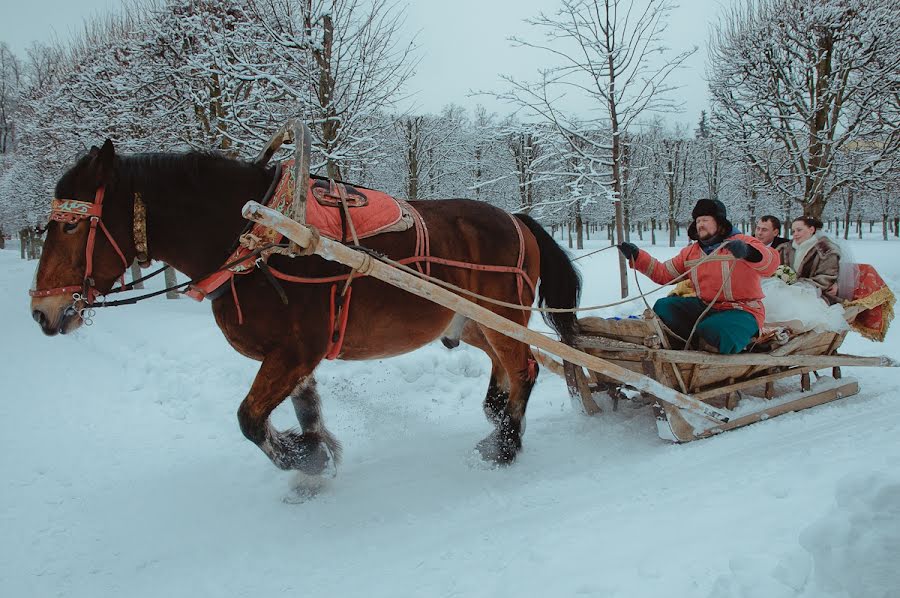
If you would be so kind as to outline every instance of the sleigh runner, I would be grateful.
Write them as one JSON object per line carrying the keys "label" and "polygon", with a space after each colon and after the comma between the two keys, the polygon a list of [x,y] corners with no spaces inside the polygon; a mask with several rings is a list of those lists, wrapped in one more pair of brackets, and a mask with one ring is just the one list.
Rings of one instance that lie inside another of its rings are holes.
{"label": "sleigh runner", "polygon": [[[654,404],[660,437],[682,443],[790,412],[804,409],[859,393],[859,385],[855,379],[842,377],[843,366],[884,367],[897,365],[891,358],[844,355],[837,352],[847,332],[806,332],[795,336],[770,352],[721,355],[698,351],[670,349],[660,323],[650,312],[645,318],[618,320],[586,318],[580,320],[581,333],[573,343],[579,349],[630,370],[647,375],[668,387],[679,390],[706,404],[727,409],[732,415],[728,422],[708,425],[694,417],[692,412],[645,393],[644,399]],[[564,370],[570,394],[581,402],[587,414],[599,412],[593,393],[606,391],[612,397],[614,408],[625,395],[623,385],[600,372],[587,370],[567,361]],[[830,376],[820,375],[821,370],[828,370]]]}

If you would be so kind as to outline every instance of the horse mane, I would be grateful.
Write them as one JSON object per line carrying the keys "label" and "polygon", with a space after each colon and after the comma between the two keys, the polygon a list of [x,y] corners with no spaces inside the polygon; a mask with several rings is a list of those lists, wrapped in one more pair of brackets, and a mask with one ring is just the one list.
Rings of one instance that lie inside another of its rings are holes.
{"label": "horse mane", "polygon": [[256,188],[263,181],[272,180],[272,169],[254,163],[228,157],[217,152],[203,151],[192,151],[180,153],[143,153],[118,156],[115,170],[118,180],[129,187],[140,190],[144,197],[152,201],[176,200],[182,197],[198,197],[198,190],[204,196],[217,197],[234,193],[237,186],[242,184]]}

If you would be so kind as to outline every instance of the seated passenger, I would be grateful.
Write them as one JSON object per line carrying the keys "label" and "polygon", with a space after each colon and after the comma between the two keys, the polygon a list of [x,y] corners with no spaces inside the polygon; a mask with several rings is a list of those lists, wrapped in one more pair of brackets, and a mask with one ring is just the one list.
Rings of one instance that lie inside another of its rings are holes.
{"label": "seated passenger", "polygon": [[813,284],[821,293],[823,299],[830,304],[838,303],[838,280],[840,269],[840,248],[821,230],[823,225],[822,220],[809,216],[802,216],[793,220],[791,227],[792,231],[792,242],[781,245],[778,249],[783,266],[789,267],[796,273],[797,283]]}
{"label": "seated passenger", "polygon": [[778,249],[782,244],[789,243],[788,239],[779,236],[781,229],[781,222],[775,215],[764,215],[758,221],[755,228],[754,236],[765,244],[765,245],[774,249]]}
{"label": "seated passenger", "polygon": [[[713,350],[724,354],[737,353],[745,348],[763,325],[765,317],[760,280],[772,274],[779,265],[778,253],[755,238],[739,233],[728,220],[724,204],[718,200],[700,199],[692,211],[693,222],[688,229],[688,236],[694,241],[669,260],[661,263],[631,243],[623,243],[618,247],[634,269],[640,271],[659,284],[667,284],[688,271],[699,297],[666,297],[658,300],[653,309],[668,328],[686,341],[699,318],[712,302],[712,307],[697,325],[695,335]],[[730,254],[737,258],[736,262],[723,262],[722,257]],[[699,264],[707,255],[719,254]]]}

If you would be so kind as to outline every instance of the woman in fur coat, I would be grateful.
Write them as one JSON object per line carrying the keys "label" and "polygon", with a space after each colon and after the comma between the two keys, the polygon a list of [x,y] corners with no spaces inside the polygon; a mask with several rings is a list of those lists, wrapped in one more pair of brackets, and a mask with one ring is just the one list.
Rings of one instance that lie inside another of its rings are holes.
{"label": "woman in fur coat", "polygon": [[837,285],[840,267],[840,247],[822,231],[823,223],[817,218],[809,216],[802,216],[793,220],[791,225],[792,235],[792,242],[782,244],[778,249],[783,265],[791,268],[796,272],[798,281],[807,281],[820,289],[823,298],[830,304],[838,302],[837,293]]}

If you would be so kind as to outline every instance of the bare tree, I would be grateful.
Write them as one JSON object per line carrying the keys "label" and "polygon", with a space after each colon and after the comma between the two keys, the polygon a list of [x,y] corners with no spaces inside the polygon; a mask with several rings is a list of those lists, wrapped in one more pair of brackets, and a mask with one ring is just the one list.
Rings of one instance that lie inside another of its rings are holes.
{"label": "bare tree", "polygon": [[401,175],[404,181],[404,196],[410,200],[416,200],[425,197],[434,197],[441,184],[447,160],[452,160],[453,147],[461,145],[458,139],[462,133],[452,114],[444,117],[424,116],[404,116],[395,120],[394,127],[396,138],[399,143],[398,152],[402,166]]}
{"label": "bare tree", "polygon": [[[778,193],[799,203],[805,213],[820,217],[828,200],[845,187],[867,185],[886,175],[896,161],[900,147],[900,117],[897,74],[900,67],[900,42],[895,31],[900,18],[900,5],[890,0],[754,0],[729,10],[714,28],[710,48],[708,79],[713,102],[713,125],[717,134],[740,152]],[[855,169],[835,172],[841,150],[862,141],[874,149]]]}
{"label": "bare tree", "polygon": [[704,181],[704,196],[711,199],[718,199],[724,173],[723,164],[723,153],[717,140],[712,134],[705,109],[701,114],[695,134],[697,150],[700,155],[699,163]]}
{"label": "bare tree", "polygon": [[654,149],[656,166],[660,179],[663,183],[666,197],[665,212],[668,220],[669,236],[669,247],[675,247],[678,228],[678,217],[684,206],[684,199],[688,194],[693,181],[692,174],[695,166],[694,159],[695,147],[693,141],[685,137],[685,131],[677,128],[674,134],[665,134],[656,141]]}
{"label": "bare tree", "polygon": [[0,154],[5,154],[13,150],[14,137],[15,114],[22,85],[22,68],[19,59],[14,55],[5,42],[0,42]]}
{"label": "bare tree", "polygon": [[403,42],[404,11],[388,0],[283,0],[252,0],[252,8],[269,30],[265,45],[270,63],[282,65],[276,72],[265,65],[254,65],[248,60],[246,77],[269,82],[294,103],[296,111],[312,128],[314,150],[321,154],[321,162],[313,169],[324,168],[329,177],[341,179],[344,170],[355,162],[371,160],[377,148],[375,137],[387,133],[378,126],[391,127],[390,122],[376,115],[390,109],[400,99],[403,86],[414,73],[416,65],[414,40]]}
{"label": "bare tree", "polygon": [[[615,201],[617,236],[620,243],[624,240],[623,217],[623,137],[643,114],[673,110],[677,106],[666,94],[674,88],[665,82],[668,77],[696,48],[667,59],[660,57],[665,49],[661,43],[661,36],[673,4],[668,0],[563,0],[559,9],[550,17],[543,13],[528,22],[544,34],[543,41],[535,42],[513,37],[513,43],[549,54],[559,64],[540,71],[540,79],[533,84],[506,77],[510,90],[498,96],[527,110],[551,124],[568,144],[568,150],[579,163],[577,187],[596,196],[602,194]],[[593,115],[602,112],[603,116],[580,120],[560,108],[568,94],[588,101]],[[622,297],[628,294],[627,271],[624,258],[620,257],[620,277]],[[564,160],[570,166],[574,160]]]}
{"label": "bare tree", "polygon": [[524,124],[511,120],[505,124],[503,131],[506,141],[506,147],[514,161],[516,182],[519,195],[520,206],[518,211],[527,214],[532,210],[535,202],[535,185],[536,179],[539,175],[537,171],[542,160],[546,153],[540,139],[540,134],[537,127],[522,125]]}

